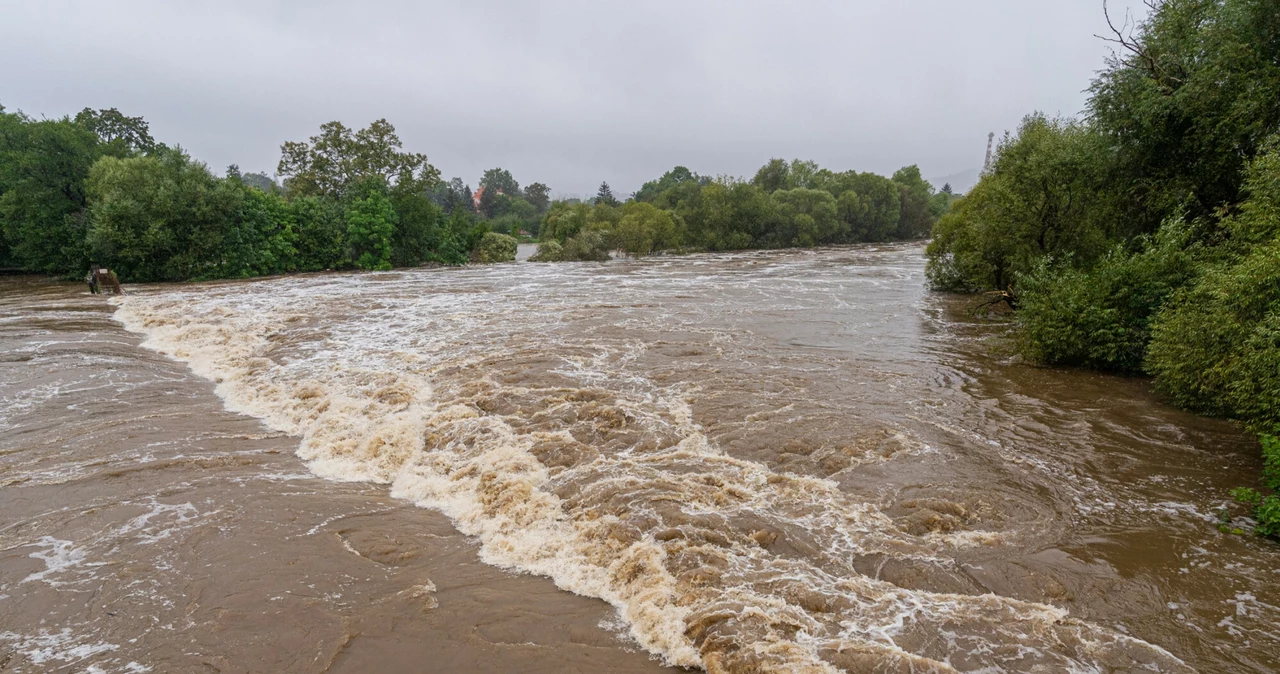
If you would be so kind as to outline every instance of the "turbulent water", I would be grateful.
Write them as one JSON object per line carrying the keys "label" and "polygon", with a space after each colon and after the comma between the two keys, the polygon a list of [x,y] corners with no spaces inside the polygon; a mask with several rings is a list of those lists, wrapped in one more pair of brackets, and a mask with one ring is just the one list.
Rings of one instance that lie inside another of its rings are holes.
{"label": "turbulent water", "polygon": [[1000,351],[1003,324],[970,318],[961,299],[926,293],[920,247],[898,245],[572,264],[520,264],[141,288],[111,307],[66,287],[13,282],[3,295],[0,470],[0,670],[41,671],[52,664],[105,671],[184,670],[201,663],[229,671],[356,671],[377,662],[387,671],[642,671],[664,665],[720,672],[985,672],[1271,671],[1280,666],[1280,594],[1273,543],[1221,533],[1214,526],[1230,487],[1254,480],[1257,448],[1235,427],[1172,410],[1150,393],[1147,381],[1026,367]]}

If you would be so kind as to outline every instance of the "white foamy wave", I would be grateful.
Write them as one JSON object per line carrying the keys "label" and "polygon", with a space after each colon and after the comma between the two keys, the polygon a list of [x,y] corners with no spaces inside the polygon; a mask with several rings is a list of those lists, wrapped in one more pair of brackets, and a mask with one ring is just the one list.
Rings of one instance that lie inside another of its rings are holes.
{"label": "white foamy wave", "polygon": [[[301,437],[300,455],[317,474],[334,479],[388,482],[394,496],[445,512],[461,531],[478,539],[485,562],[550,577],[565,590],[604,599],[616,607],[637,643],[672,664],[721,671],[862,671],[879,668],[919,671],[1092,671],[1106,666],[1184,672],[1180,661],[1155,646],[1068,617],[1062,608],[973,593],[948,553],[957,547],[997,543],[995,534],[972,531],[912,536],[874,505],[851,498],[832,480],[776,472],[764,464],[728,455],[708,439],[692,411],[697,389],[658,381],[640,364],[649,345],[627,334],[612,335],[572,292],[536,296],[488,270],[457,278],[418,273],[326,278],[321,286],[294,279],[127,297],[116,314],[126,328],[145,335],[145,345],[184,362],[215,384],[230,409],[260,418],[272,428]],[[939,591],[883,581],[885,568]],[[725,352],[734,348],[732,338],[717,333],[706,340]],[[694,334],[692,325],[665,326]]]}

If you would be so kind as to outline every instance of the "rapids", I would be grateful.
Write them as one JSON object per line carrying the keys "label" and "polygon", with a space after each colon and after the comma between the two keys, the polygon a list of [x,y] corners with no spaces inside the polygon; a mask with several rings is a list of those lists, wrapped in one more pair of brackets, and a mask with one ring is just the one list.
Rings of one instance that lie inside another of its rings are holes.
{"label": "rapids", "polygon": [[[897,244],[547,265],[531,263],[136,288],[113,307],[120,329],[80,318],[111,309],[66,287],[16,287],[4,293],[0,477],[4,490],[0,543],[0,670],[37,671],[48,661],[122,672],[169,668],[128,644],[145,634],[160,647],[164,630],[229,651],[244,637],[306,654],[290,671],[354,670],[360,641],[384,639],[391,627],[341,603],[361,593],[386,597],[399,625],[441,648],[457,638],[426,616],[482,602],[443,590],[449,577],[476,578],[489,616],[517,612],[530,601],[559,609],[510,629],[512,643],[552,643],[570,625],[584,653],[543,653],[542,664],[644,670],[646,652],[667,665],[720,671],[1258,672],[1280,668],[1280,592],[1272,543],[1219,533],[1214,526],[1230,487],[1251,482],[1259,464],[1250,439],[1232,425],[1179,412],[1152,395],[1145,380],[1027,367],[1003,350],[1006,324],[969,317],[963,299],[926,292],[920,246]],[[191,617],[201,594],[284,559],[303,575],[348,576],[302,610],[274,610],[298,581],[268,570],[252,596],[216,588],[217,601],[237,598],[237,615],[215,634]],[[344,548],[300,554],[263,531],[258,519],[269,512],[284,536],[302,539],[343,519],[377,513],[369,529],[334,529]],[[113,605],[98,597],[173,608],[169,623],[99,631],[92,620]],[[217,556],[229,569],[204,572],[189,547],[200,537],[224,537],[237,553]],[[394,569],[408,556],[415,572],[378,576],[331,568],[322,555],[350,556]],[[335,654],[307,642],[308,620],[326,626],[336,615],[351,624]],[[128,564],[153,556],[182,573],[143,575]],[[514,654],[482,667],[519,670],[532,662]],[[226,499],[249,483],[266,505]],[[109,417],[103,399],[128,408],[128,423]],[[230,652],[224,667],[255,670]],[[279,619],[303,623],[272,637]],[[160,463],[167,471],[162,484],[145,469]],[[168,426],[141,420],[181,416]]]}

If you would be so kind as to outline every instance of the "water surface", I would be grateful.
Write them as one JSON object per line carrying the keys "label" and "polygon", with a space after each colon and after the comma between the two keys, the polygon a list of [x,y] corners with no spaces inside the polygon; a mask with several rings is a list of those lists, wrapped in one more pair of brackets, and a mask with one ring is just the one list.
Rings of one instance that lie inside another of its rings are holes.
{"label": "water surface", "polygon": [[1146,380],[1026,367],[993,348],[1005,326],[970,318],[961,299],[925,292],[920,246],[891,245],[545,265],[533,263],[138,288],[114,308],[69,286],[7,282],[0,335],[4,342],[0,513],[0,668],[38,672],[52,664],[120,671],[191,669],[203,661],[226,671],[351,671],[381,661],[387,671],[639,671],[667,665],[722,671],[1271,671],[1280,665],[1280,598],[1271,543],[1219,533],[1212,524],[1231,487],[1254,480],[1257,447],[1233,425],[1176,411],[1151,394]]}

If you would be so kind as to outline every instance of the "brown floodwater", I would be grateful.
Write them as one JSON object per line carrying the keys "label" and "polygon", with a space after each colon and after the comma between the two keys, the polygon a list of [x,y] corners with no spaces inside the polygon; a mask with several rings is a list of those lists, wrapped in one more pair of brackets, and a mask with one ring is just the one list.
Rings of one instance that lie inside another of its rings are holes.
{"label": "brown floodwater", "polygon": [[1254,483],[1260,465],[1255,442],[1234,425],[1177,411],[1151,392],[1149,381],[1026,366],[1007,352],[1007,323],[969,316],[970,299],[926,292],[921,246],[904,244],[545,265],[532,263],[131,288],[124,299],[89,296],[80,285],[0,278],[0,672],[623,672],[686,668],[723,672],[1269,672],[1280,668],[1280,546],[1215,527],[1231,487]]}

